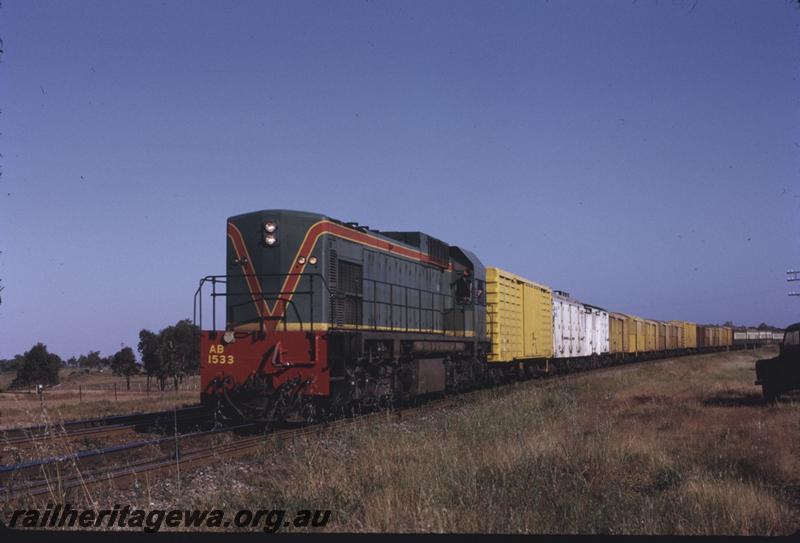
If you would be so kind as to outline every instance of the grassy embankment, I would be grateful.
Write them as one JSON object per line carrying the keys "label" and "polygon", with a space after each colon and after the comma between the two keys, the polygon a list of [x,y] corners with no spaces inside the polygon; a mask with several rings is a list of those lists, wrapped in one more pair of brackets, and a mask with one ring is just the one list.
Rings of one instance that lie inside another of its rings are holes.
{"label": "grassy embankment", "polygon": [[307,438],[277,451],[270,449],[244,460],[226,460],[177,480],[166,478],[124,491],[96,493],[92,498],[97,507],[123,503],[141,507],[222,508],[230,512],[243,508],[333,509],[330,531],[684,534],[787,534],[800,528],[800,402],[790,400],[765,407],[753,382],[754,352],[738,352],[677,359],[543,381],[536,381],[468,395],[461,406],[405,422],[389,422],[346,431],[334,439]]}

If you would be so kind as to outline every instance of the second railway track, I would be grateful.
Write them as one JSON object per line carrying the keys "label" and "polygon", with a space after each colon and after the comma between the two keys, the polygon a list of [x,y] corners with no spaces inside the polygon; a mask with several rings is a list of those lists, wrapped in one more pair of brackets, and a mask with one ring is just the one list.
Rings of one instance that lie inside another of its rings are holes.
{"label": "second railway track", "polygon": [[[417,406],[395,411],[380,411],[325,423],[278,430],[263,434],[241,436],[224,443],[211,443],[190,448],[186,444],[187,439],[200,439],[222,433],[248,429],[251,425],[243,425],[162,438],[114,447],[107,450],[83,451],[77,454],[60,458],[53,458],[0,468],[0,494],[6,499],[23,496],[47,496],[54,499],[59,499],[72,489],[87,489],[103,484],[113,483],[120,488],[134,481],[160,473],[193,468],[212,464],[221,458],[232,458],[254,452],[261,448],[312,435],[330,435],[354,425],[382,420],[406,420],[428,411],[459,404],[463,401],[457,397],[430,401]],[[135,449],[141,449],[151,445],[163,447],[161,454],[153,458],[138,458],[123,464],[108,466],[93,466],[90,462]],[[24,472],[39,473],[38,478],[23,478]],[[23,476],[18,479],[14,475]]]}
{"label": "second railway track", "polygon": [[191,406],[182,409],[142,413],[101,418],[56,422],[52,424],[0,430],[0,442],[5,450],[12,448],[28,448],[52,439],[62,439],[77,440],[85,438],[95,438],[136,431],[158,426],[165,428],[175,424],[184,425],[208,420],[208,413],[201,406]]}

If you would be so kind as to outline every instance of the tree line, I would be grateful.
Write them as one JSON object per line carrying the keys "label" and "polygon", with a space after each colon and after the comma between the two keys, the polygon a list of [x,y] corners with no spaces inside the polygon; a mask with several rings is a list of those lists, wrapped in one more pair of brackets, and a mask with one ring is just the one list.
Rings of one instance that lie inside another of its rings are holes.
{"label": "tree line", "polygon": [[86,354],[64,360],[55,353],[50,353],[44,343],[38,343],[25,353],[8,360],[0,360],[0,370],[4,371],[15,370],[17,374],[11,385],[12,389],[41,384],[50,385],[59,384],[59,370],[63,367],[97,370],[103,368],[110,368],[114,374],[126,378],[126,387],[130,390],[130,380],[133,375],[145,373],[149,383],[154,379],[163,391],[170,379],[176,391],[184,376],[199,373],[199,343],[200,329],[187,318],[156,332],[145,329],[140,330],[137,349],[142,362],[138,362],[132,348],[124,346],[113,355],[106,357],[101,356],[99,351],[90,351]]}
{"label": "tree line", "polygon": [[184,376],[199,373],[199,345],[200,329],[188,319],[184,319],[174,325],[163,329],[157,334],[145,329],[140,330],[139,337],[138,350],[140,354],[143,368],[148,377],[148,386],[152,377],[157,380],[161,389],[164,390],[168,379],[172,380],[176,391]]}

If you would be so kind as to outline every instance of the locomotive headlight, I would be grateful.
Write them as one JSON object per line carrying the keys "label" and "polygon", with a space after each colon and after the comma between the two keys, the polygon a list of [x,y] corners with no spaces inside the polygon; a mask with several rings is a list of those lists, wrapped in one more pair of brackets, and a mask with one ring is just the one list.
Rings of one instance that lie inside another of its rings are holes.
{"label": "locomotive headlight", "polygon": [[315,256],[310,256],[308,262],[312,265],[316,265],[318,261],[317,257]]}
{"label": "locomotive headlight", "polygon": [[277,227],[276,223],[275,223],[271,221],[268,221],[264,223],[264,228],[265,232],[270,233],[272,233],[276,231]]}
{"label": "locomotive headlight", "polygon": [[298,259],[298,264],[302,265],[306,263],[306,257],[304,256],[300,256]]}
{"label": "locomotive headlight", "polygon": [[273,234],[266,234],[264,237],[264,243],[268,246],[272,246],[276,244],[277,242],[277,237]]}

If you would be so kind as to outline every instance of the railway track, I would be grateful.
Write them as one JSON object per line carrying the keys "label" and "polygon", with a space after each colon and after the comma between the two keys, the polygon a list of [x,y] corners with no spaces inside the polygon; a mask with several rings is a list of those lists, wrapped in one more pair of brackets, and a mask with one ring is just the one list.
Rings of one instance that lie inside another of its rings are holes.
{"label": "railway track", "polygon": [[[186,440],[195,440],[227,432],[246,431],[255,425],[248,424],[149,440],[139,442],[14,465],[0,467],[0,493],[6,500],[20,496],[48,496],[61,499],[69,490],[78,488],[88,492],[89,487],[110,483],[119,488],[143,478],[149,478],[160,473],[190,469],[212,464],[223,458],[233,458],[254,452],[261,448],[273,446],[310,435],[330,435],[357,424],[370,423],[379,420],[407,420],[423,413],[462,403],[461,399],[445,398],[402,410],[375,412],[325,423],[278,430],[263,434],[240,437],[226,443],[211,443],[186,449]],[[136,459],[124,465],[104,466],[91,465],[93,462],[149,446],[166,446],[161,455],[155,458]],[[43,473],[39,479],[12,480],[13,475],[32,474],[37,471]]]}
{"label": "railway track", "polygon": [[160,424],[165,427],[176,424],[183,425],[208,419],[208,413],[199,405],[180,409],[91,419],[68,421],[51,425],[43,425],[20,428],[13,428],[0,431],[0,443],[5,448],[28,448],[55,438],[60,438],[72,440],[103,437],[146,429]]}

